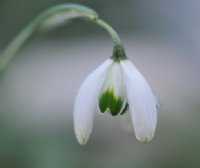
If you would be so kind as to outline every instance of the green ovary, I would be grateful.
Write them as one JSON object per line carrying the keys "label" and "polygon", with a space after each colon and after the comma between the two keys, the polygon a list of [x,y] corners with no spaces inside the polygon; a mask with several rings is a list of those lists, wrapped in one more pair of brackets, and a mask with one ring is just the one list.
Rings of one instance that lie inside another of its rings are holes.
{"label": "green ovary", "polygon": [[109,111],[113,117],[114,116],[115,116],[120,113],[121,109],[123,105],[123,97],[119,96],[115,96],[114,91],[114,89],[113,88],[109,88],[107,89],[101,93],[100,97],[99,98],[99,108],[102,113],[106,112],[104,111]]}

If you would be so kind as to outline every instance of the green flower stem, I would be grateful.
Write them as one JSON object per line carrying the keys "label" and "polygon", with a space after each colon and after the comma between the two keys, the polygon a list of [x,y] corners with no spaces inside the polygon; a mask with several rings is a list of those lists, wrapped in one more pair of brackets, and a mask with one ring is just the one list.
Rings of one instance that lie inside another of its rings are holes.
{"label": "green flower stem", "polygon": [[96,23],[103,28],[111,35],[113,42],[114,45],[113,50],[113,54],[111,58],[114,59],[125,59],[127,58],[125,52],[121,41],[119,36],[115,30],[107,23],[99,18],[97,20],[96,18]]}
{"label": "green flower stem", "polygon": [[97,18],[96,23],[108,31],[112,38],[115,46],[122,46],[121,41],[118,35],[114,29],[108,24],[104,21],[100,19],[98,19]]}
{"label": "green flower stem", "polygon": [[46,26],[50,23],[50,25],[57,26],[59,26],[71,19],[78,18],[82,18],[90,21],[97,24],[98,25],[105,29],[111,36],[114,44],[113,53],[112,59],[121,59],[126,58],[124,50],[122,46],[122,44],[118,35],[114,29],[109,25],[98,17],[98,14],[93,10],[87,7],[81,5],[73,4],[63,4],[51,8],[43,12],[42,14],[37,17],[27,26],[14,38],[4,50],[0,58],[0,72],[4,70],[16,53],[25,43],[33,33],[37,30]]}
{"label": "green flower stem", "polygon": [[32,26],[33,25],[29,25],[19,33],[14,39],[4,50],[0,59],[0,72],[3,71],[8,64],[14,56],[15,54],[23,45],[33,32],[34,30]]}
{"label": "green flower stem", "polygon": [[45,11],[40,15],[37,17],[27,26],[14,38],[4,50],[0,58],[0,72],[3,71],[8,64],[14,56],[16,53],[23,45],[28,39],[36,30],[45,26],[46,22],[49,21],[56,16],[67,16],[71,13],[74,12],[75,14],[75,16],[64,17],[62,22],[65,22],[72,18],[76,18],[81,17],[88,18],[91,20],[97,17],[98,17],[97,13],[93,10],[84,6],[73,4],[63,4],[51,8]]}

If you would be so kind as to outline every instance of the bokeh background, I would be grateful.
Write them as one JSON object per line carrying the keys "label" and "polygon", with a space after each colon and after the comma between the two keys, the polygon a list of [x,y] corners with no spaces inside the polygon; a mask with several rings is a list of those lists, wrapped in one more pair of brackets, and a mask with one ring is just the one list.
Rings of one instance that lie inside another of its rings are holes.
{"label": "bokeh background", "polygon": [[[143,144],[137,141],[132,130],[125,132],[119,117],[115,118],[108,115],[100,115],[96,113],[92,135],[86,146],[80,146],[76,140],[73,129],[73,104],[78,88],[87,75],[112,54],[112,41],[105,31],[93,24],[85,21],[75,20],[67,25],[45,33],[37,32],[17,54],[4,72],[0,74],[0,167],[5,168],[84,168],[131,168],[135,167],[144,168],[186,168],[191,167],[196,168],[200,167],[200,46],[200,1],[196,0],[127,0],[123,1],[117,0],[72,0],[69,2],[77,2],[93,8],[99,13],[101,17],[113,26],[121,36],[128,56],[140,70],[149,82],[161,105],[158,114],[158,123],[155,137],[149,144]],[[58,0],[0,0],[0,51],[2,51],[12,38],[26,25],[41,12],[51,6],[70,1]]]}

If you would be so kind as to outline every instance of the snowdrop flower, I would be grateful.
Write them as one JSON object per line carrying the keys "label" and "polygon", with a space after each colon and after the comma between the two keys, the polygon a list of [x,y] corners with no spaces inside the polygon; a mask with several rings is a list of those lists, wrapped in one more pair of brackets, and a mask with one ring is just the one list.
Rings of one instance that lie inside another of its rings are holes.
{"label": "snowdrop flower", "polygon": [[85,6],[76,4],[70,4],[63,4],[50,8],[43,12],[22,30],[9,44],[3,51],[0,58],[0,73],[4,70],[16,53],[31,36],[35,31],[44,27],[58,27],[72,19],[79,18],[96,24],[108,32],[113,41],[113,53],[112,57],[108,59],[92,73],[88,76],[81,86],[75,101],[74,110],[74,123],[75,133],[79,143],[84,144],[87,142],[92,131],[93,123],[93,117],[96,111],[103,113],[109,113],[113,116],[122,115],[129,112],[126,110],[129,109],[136,137],[140,141],[146,142],[152,139],[156,128],[157,116],[157,109],[158,103],[147,82],[142,75],[132,63],[127,58],[122,44],[118,34],[109,24],[102,20],[94,10]]}
{"label": "snowdrop flower", "polygon": [[74,124],[75,132],[77,139],[80,144],[86,144],[92,131],[93,123],[93,117],[95,112],[98,111],[101,113],[109,113],[113,116],[122,115],[128,112],[127,109],[129,108],[136,137],[139,141],[146,142],[150,141],[153,138],[156,127],[157,119],[157,108],[158,104],[156,99],[152,92],[151,88],[145,79],[135,66],[127,59],[115,59],[111,58],[107,60],[93,72],[88,76],[81,86],[79,90],[75,101],[74,110]]}

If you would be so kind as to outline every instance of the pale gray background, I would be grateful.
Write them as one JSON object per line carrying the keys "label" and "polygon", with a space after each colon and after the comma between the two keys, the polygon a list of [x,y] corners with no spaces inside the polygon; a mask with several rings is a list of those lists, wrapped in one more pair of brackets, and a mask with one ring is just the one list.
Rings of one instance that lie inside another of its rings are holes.
{"label": "pale gray background", "polygon": [[[128,0],[124,1],[116,0],[107,1],[103,0],[83,1],[76,1],[94,8],[98,13],[118,31],[124,44],[128,57],[139,69],[149,82],[161,105],[158,114],[158,124],[155,137],[148,145],[137,142],[133,133],[124,131],[119,117],[115,118],[107,115],[96,114],[93,133],[87,145],[83,147],[78,144],[75,138],[73,130],[73,104],[78,88],[87,75],[112,54],[112,41],[105,31],[91,23],[76,20],[61,28],[45,33],[36,33],[11,62],[4,73],[0,74],[0,167],[9,168],[13,167],[20,168],[43,168],[68,167],[72,168],[91,167],[107,167],[111,168],[124,167],[156,168],[199,167],[200,147],[199,119],[200,101],[200,79],[199,75],[200,67],[200,1],[196,0],[150,0]],[[20,30],[44,9],[59,3],[69,1],[48,0],[44,1],[10,0],[0,0],[0,47],[1,51]]]}

